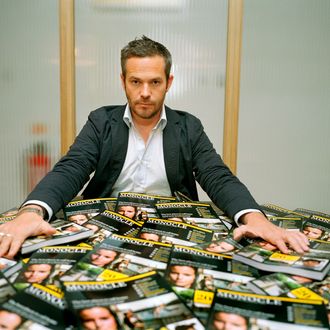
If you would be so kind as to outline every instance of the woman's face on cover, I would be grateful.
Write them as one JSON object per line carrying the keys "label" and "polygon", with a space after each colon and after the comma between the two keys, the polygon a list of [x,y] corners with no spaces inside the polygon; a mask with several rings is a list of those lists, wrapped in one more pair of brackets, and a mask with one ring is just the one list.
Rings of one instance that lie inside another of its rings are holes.
{"label": "woman's face on cover", "polygon": [[46,279],[50,274],[52,268],[51,265],[47,264],[33,264],[29,266],[28,267],[24,273],[24,276],[28,283],[40,283]]}
{"label": "woman's face on cover", "polygon": [[185,288],[191,288],[195,280],[196,275],[195,273],[195,269],[189,266],[173,265],[170,270],[169,277],[170,281],[173,285]]}

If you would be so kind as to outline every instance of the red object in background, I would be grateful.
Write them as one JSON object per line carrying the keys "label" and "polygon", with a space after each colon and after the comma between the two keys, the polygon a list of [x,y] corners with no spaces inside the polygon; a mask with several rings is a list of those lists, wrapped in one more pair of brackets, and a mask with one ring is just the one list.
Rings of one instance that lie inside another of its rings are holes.
{"label": "red object in background", "polygon": [[38,154],[32,154],[28,156],[28,191],[30,192],[38,183],[49,171],[50,169],[51,163],[49,155],[45,154],[40,154],[36,153]]}

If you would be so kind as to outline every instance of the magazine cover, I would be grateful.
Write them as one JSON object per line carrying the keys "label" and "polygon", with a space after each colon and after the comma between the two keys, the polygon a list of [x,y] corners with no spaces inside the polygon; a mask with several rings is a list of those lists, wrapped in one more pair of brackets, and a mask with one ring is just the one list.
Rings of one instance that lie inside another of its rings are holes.
{"label": "magazine cover", "polygon": [[13,284],[16,290],[22,290],[34,283],[41,284],[55,290],[60,290],[60,284],[59,277],[67,271],[88,252],[92,248],[75,246],[52,246],[50,247],[46,247],[39,249],[31,255],[27,263],[24,263],[21,271],[20,271]]}
{"label": "magazine cover", "polygon": [[326,305],[328,301],[318,294],[306,286],[306,282],[301,280],[301,276],[282,274],[284,273],[272,273],[250,281],[247,285],[254,293],[265,295],[278,296],[284,296],[292,298],[297,298],[309,300],[322,300]]}
{"label": "magazine cover", "polygon": [[297,208],[293,211],[302,214],[306,217],[311,217],[309,216],[315,215],[323,217],[328,218],[330,219],[330,214],[329,214],[322,212],[314,210],[312,210],[304,208]]}
{"label": "magazine cover", "polygon": [[315,239],[327,241],[330,241],[330,218],[328,218],[316,215],[312,215],[310,218],[304,221],[302,227],[302,231],[307,237],[311,239]]}
{"label": "magazine cover", "polygon": [[[234,266],[232,257],[227,255],[203,250],[196,247],[191,247],[175,245],[174,244],[165,274],[165,278],[169,283],[173,289],[181,298],[193,311],[198,318],[206,325],[208,313],[212,303],[215,290],[219,288],[223,288],[240,291],[252,292],[245,284],[256,277],[250,276],[245,276],[246,272],[240,275],[239,268]],[[252,268],[250,275],[259,275]]]}
{"label": "magazine cover", "polygon": [[6,277],[0,271],[0,304],[8,300],[11,296],[15,295],[16,291]]}
{"label": "magazine cover", "polygon": [[174,202],[170,203],[157,203],[156,208],[160,218],[164,219],[187,222],[188,223],[215,231],[227,233],[230,228],[230,224],[227,222],[223,222],[211,205],[206,203],[190,202]]}
{"label": "magazine cover", "polygon": [[151,272],[115,281],[95,282],[64,282],[64,288],[70,308],[77,319],[77,324],[80,329],[88,329],[89,326],[97,316],[102,315],[103,325],[104,329],[113,330],[121,329],[125,330],[134,329],[166,329],[170,330],[179,329],[192,329],[201,330],[205,329],[201,323],[181,301],[171,289],[171,288],[163,278],[155,272]]}
{"label": "magazine cover", "polygon": [[107,210],[94,217],[84,224],[84,227],[91,229],[93,233],[84,243],[83,245],[95,246],[95,245],[100,243],[109,236],[113,233],[128,236],[135,237],[141,229],[142,225],[138,222],[127,217],[112,211]]}
{"label": "magazine cover", "polygon": [[19,207],[14,207],[1,213],[0,214],[0,218],[10,218],[8,217],[14,218],[18,212],[19,211]]}
{"label": "magazine cover", "polygon": [[303,221],[305,218],[304,217],[292,216],[278,217],[280,216],[270,216],[268,217],[270,221],[271,222],[277,226],[287,230],[298,231],[302,231],[302,227]]}
{"label": "magazine cover", "polygon": [[171,250],[172,245],[117,235],[112,235],[98,245],[91,251],[86,254],[79,262],[61,277],[61,281],[88,281],[93,280],[98,281],[118,279],[155,270],[165,271]]}
{"label": "magazine cover", "polygon": [[62,294],[38,284],[34,284],[22,291],[21,291],[12,297],[7,301],[0,305],[0,321],[5,325],[4,329],[27,329],[32,330],[36,329],[40,330],[45,329],[70,329],[71,321],[67,312],[67,306]]}
{"label": "magazine cover", "polygon": [[214,235],[213,231],[208,229],[193,225],[180,221],[162,219],[152,218],[147,219],[149,220],[144,221],[143,225],[138,235],[139,238],[155,241],[171,244],[177,244],[193,246],[194,245],[212,241]]}
{"label": "magazine cover", "polygon": [[83,224],[93,217],[97,215],[105,210],[110,206],[111,208],[111,202],[117,199],[107,198],[100,198],[96,199],[92,199],[73,201],[67,204],[63,209],[64,216],[66,220],[72,221],[81,225]]}
{"label": "magazine cover", "polygon": [[303,255],[300,255],[292,251],[290,254],[284,254],[279,251],[277,247],[266,241],[261,240],[253,243],[243,248],[234,254],[233,259],[245,263],[255,268],[270,272],[281,272],[294,275],[297,274],[317,280],[322,280],[327,274],[330,269],[330,256],[328,251],[324,251],[323,249],[324,244],[311,243],[311,250]]}
{"label": "magazine cover", "polygon": [[284,297],[276,297],[219,289],[216,293],[209,317],[207,329],[218,330],[226,329],[249,330],[277,330],[281,329],[290,330],[307,330],[328,329],[328,323],[324,304],[319,300],[308,300]]}
{"label": "magazine cover", "polygon": [[120,192],[117,199],[116,212],[117,212],[136,221],[143,222],[147,219],[151,217],[158,217],[157,211],[155,207],[155,204],[160,202],[164,203],[176,201],[175,197],[167,196],[149,195],[149,194],[129,192]]}
{"label": "magazine cover", "polygon": [[21,253],[26,254],[34,251],[42,247],[49,246],[57,245],[66,244],[84,239],[92,235],[93,231],[90,229],[76,223],[70,221],[58,219],[50,223],[56,229],[56,233],[52,235],[48,236],[43,235],[31,237],[25,240],[21,248]]}
{"label": "magazine cover", "polygon": [[1,273],[8,278],[9,277],[13,274],[20,270],[22,267],[22,262],[17,260],[9,259],[4,257],[0,257],[0,273]]}

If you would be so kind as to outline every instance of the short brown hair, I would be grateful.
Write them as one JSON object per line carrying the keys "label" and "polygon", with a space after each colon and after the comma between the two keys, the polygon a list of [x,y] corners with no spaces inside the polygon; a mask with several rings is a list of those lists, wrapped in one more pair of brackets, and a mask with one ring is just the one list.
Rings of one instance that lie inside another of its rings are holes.
{"label": "short brown hair", "polygon": [[164,58],[165,64],[165,71],[166,79],[168,80],[170,74],[172,63],[172,59],[171,54],[165,46],[160,43],[152,40],[144,35],[140,39],[136,38],[135,40],[129,42],[121,51],[121,63],[122,73],[125,78],[126,74],[126,62],[129,58],[134,57],[141,57],[141,58],[145,57],[160,56]]}

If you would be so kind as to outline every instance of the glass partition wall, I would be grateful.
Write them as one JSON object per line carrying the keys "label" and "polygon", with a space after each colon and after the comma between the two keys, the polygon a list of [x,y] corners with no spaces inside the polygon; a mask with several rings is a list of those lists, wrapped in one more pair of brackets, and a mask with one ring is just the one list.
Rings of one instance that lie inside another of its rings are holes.
{"label": "glass partition wall", "polygon": [[12,0],[8,1],[1,1],[0,18],[0,43],[1,47],[0,64],[0,132],[1,136],[0,145],[0,212],[19,205],[38,180],[45,175],[59,155],[60,136],[59,131],[59,51],[58,24],[58,2],[53,0],[33,0],[27,1]]}
{"label": "glass partition wall", "polygon": [[330,120],[330,2],[326,0],[311,1],[307,0],[274,1],[270,0],[246,0],[244,4],[240,112],[238,155],[238,174],[251,189],[259,203],[268,202],[276,203],[290,209],[301,207],[314,209],[330,213],[330,154],[329,150],[330,134],[329,126]]}

